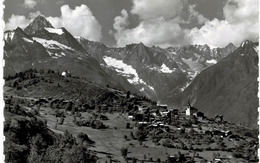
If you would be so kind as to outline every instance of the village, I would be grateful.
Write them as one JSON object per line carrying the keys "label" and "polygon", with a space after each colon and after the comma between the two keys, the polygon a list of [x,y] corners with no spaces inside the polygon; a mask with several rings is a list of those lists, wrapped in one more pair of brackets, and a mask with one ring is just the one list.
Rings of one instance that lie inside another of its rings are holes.
{"label": "village", "polygon": [[[61,134],[70,133],[75,137],[83,134],[87,135],[90,140],[86,143],[88,149],[92,151],[97,158],[97,162],[103,163],[104,162],[248,162],[258,162],[257,152],[258,146],[258,131],[228,122],[223,115],[216,115],[213,117],[208,117],[202,112],[198,108],[194,108],[189,102],[182,108],[174,108],[167,105],[158,103],[143,96],[139,96],[129,91],[125,92],[107,86],[98,88],[87,81],[88,87],[86,91],[80,90],[71,92],[71,87],[80,89],[79,86],[84,80],[76,77],[67,79],[59,75],[54,83],[49,81],[56,74],[49,74],[28,80],[20,79],[18,84],[15,84],[18,80],[10,80],[5,89],[5,96],[6,110],[12,110],[15,114],[19,108],[31,115],[43,120],[51,131],[56,134]],[[93,90],[97,95],[93,96]],[[19,85],[24,87],[22,90]]]}
{"label": "village", "polygon": [[[176,109],[170,108],[165,104],[159,104],[151,103],[131,95],[122,102],[115,105],[111,104],[96,104],[95,110],[78,110],[74,113],[68,110],[65,114],[67,118],[58,118],[55,124],[54,130],[64,129],[66,125],[73,123],[80,127],[90,127],[98,130],[104,133],[109,132],[120,132],[121,136],[118,137],[117,141],[124,141],[125,147],[120,148],[120,154],[126,161],[131,162],[141,161],[146,162],[163,162],[168,160],[168,162],[185,162],[189,161],[202,162],[226,162],[235,161],[242,162],[246,159],[256,163],[258,159],[256,151],[258,147],[257,138],[257,134],[249,129],[239,127],[235,124],[231,124],[223,120],[223,115],[217,115],[213,118],[208,118],[201,112],[197,109],[193,107],[188,103],[186,107],[182,109]],[[153,150],[153,147],[158,148],[154,151],[165,148],[168,152],[157,158],[149,157],[144,154],[140,158],[140,154],[135,153],[135,148],[145,148],[149,146],[149,150]],[[74,117],[71,123],[69,116]],[[111,157],[105,161],[111,162]],[[127,149],[127,152],[122,151]],[[117,156],[113,158],[116,160]],[[91,148],[95,150],[97,148]],[[68,101],[63,102],[68,103]],[[105,150],[104,152],[109,152]]]}

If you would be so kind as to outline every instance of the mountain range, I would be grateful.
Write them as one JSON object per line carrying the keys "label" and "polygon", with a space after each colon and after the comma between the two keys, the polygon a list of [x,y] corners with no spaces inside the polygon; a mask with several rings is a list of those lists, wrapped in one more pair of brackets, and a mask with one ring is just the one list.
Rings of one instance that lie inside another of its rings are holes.
{"label": "mountain range", "polygon": [[[232,121],[241,123],[250,126],[257,121],[247,119],[256,115],[258,103],[257,98],[256,80],[258,73],[258,57],[255,44],[249,41],[245,41],[240,47],[236,47],[231,43],[222,48],[214,48],[207,45],[192,45],[180,47],[170,47],[165,49],[154,46],[150,47],[146,46],[142,43],[126,45],[125,47],[108,47],[102,43],[91,41],[81,37],[74,37],[64,28],[55,29],[43,16],[37,16],[24,30],[18,27],[14,30],[6,31],[4,35],[5,46],[4,47],[4,56],[5,62],[4,77],[30,68],[43,69],[53,69],[61,72],[65,71],[73,75],[87,78],[90,81],[103,85],[107,85],[125,91],[130,90],[131,92],[146,96],[161,103],[165,103],[180,108],[190,100],[192,104],[211,116],[215,114],[225,114]],[[249,114],[244,122],[241,121],[241,117],[237,116],[233,113],[241,110],[241,115]]]}

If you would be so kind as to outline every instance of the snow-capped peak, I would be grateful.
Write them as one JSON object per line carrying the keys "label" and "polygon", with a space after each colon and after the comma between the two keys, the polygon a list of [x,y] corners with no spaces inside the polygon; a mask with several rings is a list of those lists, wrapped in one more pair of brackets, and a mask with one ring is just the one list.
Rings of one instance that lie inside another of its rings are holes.
{"label": "snow-capped peak", "polygon": [[43,16],[40,15],[36,17],[24,30],[27,34],[31,35],[32,34],[36,32],[34,31],[38,31],[41,30],[45,28],[54,28],[51,23],[47,20],[45,20],[47,19]]}

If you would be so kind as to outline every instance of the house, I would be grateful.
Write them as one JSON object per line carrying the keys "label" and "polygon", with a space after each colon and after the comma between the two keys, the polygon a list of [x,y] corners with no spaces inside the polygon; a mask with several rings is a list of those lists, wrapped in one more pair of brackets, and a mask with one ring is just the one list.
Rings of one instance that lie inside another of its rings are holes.
{"label": "house", "polygon": [[160,127],[158,125],[158,124],[152,124],[148,126],[152,129]]}
{"label": "house", "polygon": [[168,111],[160,111],[161,116],[163,117],[167,116],[170,111],[166,110]]}
{"label": "house", "polygon": [[193,117],[194,116],[200,120],[201,120],[205,117],[204,114],[205,113],[199,112],[195,112],[197,113],[193,113]]}
{"label": "house", "polygon": [[219,158],[215,158],[214,161],[214,163],[222,163],[222,160]]}
{"label": "house", "polygon": [[132,115],[128,115],[128,119],[134,120],[134,116]]}
{"label": "house", "polygon": [[159,109],[167,109],[168,107],[168,105],[166,104],[159,104],[158,102],[157,107]]}
{"label": "house", "polygon": [[148,122],[138,122],[138,125],[145,126],[149,125],[148,124]]}
{"label": "house", "polygon": [[141,113],[143,113],[149,108],[139,107],[138,107],[138,111]]}
{"label": "house", "polygon": [[190,116],[197,112],[198,112],[198,108],[197,110],[196,108],[191,106],[189,102],[188,104],[185,112],[186,116]]}
{"label": "house", "polygon": [[231,131],[230,131],[225,131],[225,137],[227,137],[233,134],[232,133]]}

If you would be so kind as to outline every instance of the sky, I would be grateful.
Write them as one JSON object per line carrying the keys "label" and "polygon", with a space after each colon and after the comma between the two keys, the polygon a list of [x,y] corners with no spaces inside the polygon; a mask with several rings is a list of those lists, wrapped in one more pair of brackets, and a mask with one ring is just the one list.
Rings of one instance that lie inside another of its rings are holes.
{"label": "sky", "polygon": [[121,47],[133,43],[143,43],[148,46],[159,46],[164,48],[171,46],[179,46],[193,44],[207,44],[213,47],[223,47],[231,42],[237,46],[243,41],[247,39],[254,41],[258,41],[259,37],[259,0],[4,0],[5,7],[4,12],[5,30],[10,30],[19,27],[24,28],[39,14],[44,15],[51,23],[56,28],[64,27],[75,36],[80,36],[93,41],[100,41],[108,46]]}

